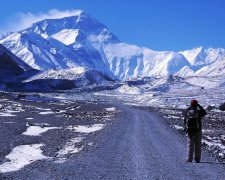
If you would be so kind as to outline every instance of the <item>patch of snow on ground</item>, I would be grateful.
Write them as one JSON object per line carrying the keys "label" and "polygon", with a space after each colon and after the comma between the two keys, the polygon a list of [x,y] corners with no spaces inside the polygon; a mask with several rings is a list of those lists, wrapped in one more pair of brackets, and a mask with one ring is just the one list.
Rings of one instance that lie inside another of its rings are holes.
{"label": "patch of snow on ground", "polygon": [[223,158],[224,158],[225,154],[225,147],[221,142],[221,141],[210,138],[211,139],[203,139],[202,142],[204,144],[207,146],[209,147],[207,148],[211,151],[215,151],[216,149],[217,153],[219,150],[219,154],[218,155]]}
{"label": "patch of snow on ground", "polygon": [[46,111],[50,111],[52,110],[48,108],[48,109],[41,108],[37,107],[35,107],[35,109],[40,110]]}
{"label": "patch of snow on ground", "polygon": [[5,173],[19,170],[25,166],[35,161],[43,159],[47,159],[49,157],[44,156],[42,153],[41,146],[42,148],[43,144],[34,144],[30,145],[22,145],[14,148],[11,153],[6,156],[7,159],[9,159],[9,162],[6,162],[0,165],[0,171],[1,173]]}
{"label": "patch of snow on ground", "polygon": [[0,113],[0,117],[12,117],[17,116],[9,113],[8,113]]}
{"label": "patch of snow on ground", "polygon": [[114,107],[110,107],[112,108],[105,108],[105,110],[111,112],[115,112],[116,110],[116,108]]}
{"label": "patch of snow on ground", "polygon": [[179,116],[170,115],[167,117],[171,118],[176,119],[181,119],[181,117]]}
{"label": "patch of snow on ground", "polygon": [[213,132],[213,130],[205,129],[203,129],[202,132],[205,133],[209,133]]}
{"label": "patch of snow on ground", "polygon": [[22,111],[18,111],[8,110],[5,112],[10,113],[15,113],[20,112]]}
{"label": "patch of snow on ground", "polygon": [[63,157],[68,154],[73,154],[78,152],[82,150],[83,148],[83,146],[79,147],[80,148],[76,147],[76,143],[82,142],[81,141],[85,138],[83,137],[75,137],[77,138],[73,138],[68,141],[63,149],[60,150],[57,154],[58,154],[57,157]]}
{"label": "patch of snow on ground", "polygon": [[0,101],[8,101],[8,99],[1,99]]}
{"label": "patch of snow on ground", "polygon": [[39,126],[29,126],[25,132],[21,134],[24,134],[22,135],[33,136],[39,136],[43,133],[49,131],[47,130],[57,129],[61,129],[58,127],[43,127],[43,128]]}
{"label": "patch of snow on ground", "polygon": [[209,79],[211,78],[199,77],[193,77],[188,79],[185,81],[195,86],[199,86],[207,88],[212,87],[210,88],[214,88],[218,87],[219,84],[220,83],[214,80]]}
{"label": "patch of snow on ground", "polygon": [[174,128],[178,130],[184,130],[184,128],[178,125],[173,125],[173,129]]}
{"label": "patch of snow on ground", "polygon": [[59,111],[55,113],[64,113],[68,111],[66,110],[59,110]]}
{"label": "patch of snow on ground", "polygon": [[104,126],[104,124],[93,124],[95,125],[85,126],[81,125],[73,127],[71,126],[66,129],[72,130],[76,131],[74,132],[85,133],[90,133],[95,132],[101,130]]}
{"label": "patch of snow on ground", "polygon": [[38,114],[43,115],[54,114],[56,112],[51,111],[47,111],[45,112],[41,112]]}

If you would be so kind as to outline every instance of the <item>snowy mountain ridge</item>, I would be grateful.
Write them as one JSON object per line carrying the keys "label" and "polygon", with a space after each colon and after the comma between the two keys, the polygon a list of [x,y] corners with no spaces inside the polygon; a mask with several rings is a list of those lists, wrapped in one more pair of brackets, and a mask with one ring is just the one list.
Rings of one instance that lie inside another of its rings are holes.
{"label": "snowy mountain ridge", "polygon": [[0,90],[3,90],[7,88],[6,83],[12,82],[17,80],[17,76],[25,72],[25,71],[29,71],[33,69],[32,68],[18,58],[3,46],[0,43]]}
{"label": "snowy mountain ridge", "polygon": [[[1,67],[4,67],[4,69],[9,71],[11,70],[12,72],[14,68],[15,72],[14,73],[18,72],[16,71],[21,72],[31,70],[32,68],[17,57],[13,54],[10,51],[0,44],[0,55]],[[8,67],[7,65],[8,63]]]}
{"label": "snowy mountain ridge", "polygon": [[55,19],[46,19],[35,23],[27,29],[5,35],[0,38],[1,43],[18,57],[35,69],[41,70],[58,69],[67,69],[79,67],[83,67],[87,69],[93,69],[110,77],[122,80],[126,80],[138,78],[174,75],[183,77],[192,76],[206,76],[225,75],[225,49],[212,49],[214,48],[205,49],[201,47],[190,50],[178,52],[166,51],[156,51],[149,49],[123,43],[104,25],[83,11],[77,11],[76,15],[70,17],[66,17]]}

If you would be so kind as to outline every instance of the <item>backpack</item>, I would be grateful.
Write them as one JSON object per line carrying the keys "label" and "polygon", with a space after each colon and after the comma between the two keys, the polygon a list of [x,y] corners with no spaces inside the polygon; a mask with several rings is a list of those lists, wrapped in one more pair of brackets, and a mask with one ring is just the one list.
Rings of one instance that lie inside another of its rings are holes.
{"label": "backpack", "polygon": [[187,111],[186,122],[186,127],[188,131],[195,131],[199,130],[199,125],[200,127],[199,122],[199,113],[197,109],[190,109]]}

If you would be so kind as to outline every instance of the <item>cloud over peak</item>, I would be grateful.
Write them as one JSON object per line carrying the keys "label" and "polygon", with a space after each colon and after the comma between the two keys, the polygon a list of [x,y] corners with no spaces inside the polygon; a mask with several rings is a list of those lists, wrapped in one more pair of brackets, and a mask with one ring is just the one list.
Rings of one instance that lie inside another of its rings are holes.
{"label": "cloud over peak", "polygon": [[84,11],[80,10],[65,10],[61,11],[57,9],[52,9],[45,13],[43,12],[36,13],[26,12],[21,12],[16,14],[9,18],[9,20],[5,27],[2,27],[0,31],[0,33],[5,33],[11,31],[11,32],[21,30],[30,27],[32,24],[45,19],[57,19],[65,17],[73,16],[78,15],[82,12]]}

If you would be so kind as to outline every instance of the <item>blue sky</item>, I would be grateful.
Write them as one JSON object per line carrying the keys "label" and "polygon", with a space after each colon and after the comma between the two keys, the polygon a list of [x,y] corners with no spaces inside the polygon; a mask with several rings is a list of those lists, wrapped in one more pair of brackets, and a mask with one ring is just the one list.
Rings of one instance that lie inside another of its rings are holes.
{"label": "blue sky", "polygon": [[52,9],[57,9],[61,11],[77,9],[82,9],[104,24],[123,42],[134,44],[139,46],[146,47],[156,50],[171,50],[176,51],[195,48],[200,46],[217,48],[220,47],[225,48],[225,0],[37,0],[9,0],[1,3],[0,20],[0,33],[16,29],[15,27],[20,28],[21,14],[24,15],[29,12],[32,14],[37,15],[48,12]]}

